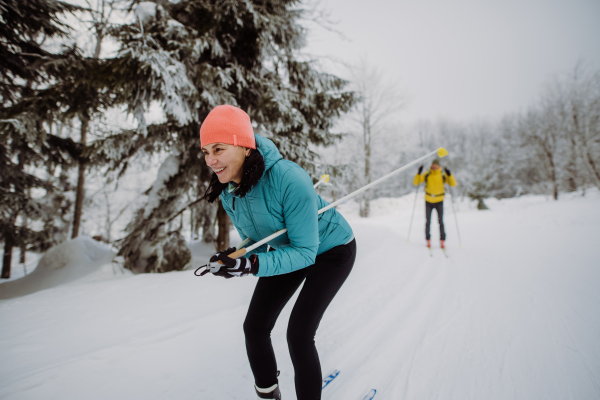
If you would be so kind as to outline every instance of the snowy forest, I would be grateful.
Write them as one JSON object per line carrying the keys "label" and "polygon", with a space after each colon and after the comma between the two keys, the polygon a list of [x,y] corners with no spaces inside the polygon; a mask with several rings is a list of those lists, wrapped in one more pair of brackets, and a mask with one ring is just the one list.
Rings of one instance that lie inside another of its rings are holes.
{"label": "snowy forest", "polygon": [[[312,5],[287,0],[181,0],[177,1],[83,0],[74,3],[52,0],[0,0],[0,65],[2,102],[0,112],[0,240],[3,245],[2,279],[10,278],[11,265],[27,264],[27,253],[40,253],[81,234],[109,244],[118,252],[123,267],[137,273],[160,272],[190,269],[191,254],[186,242],[199,239],[220,251],[229,247],[230,222],[222,207],[202,200],[212,173],[206,165],[200,148],[199,127],[211,108],[221,104],[237,105],[250,115],[256,133],[272,139],[284,157],[301,165],[317,181],[322,174],[329,174],[332,182],[317,189],[323,198],[332,201],[443,145],[451,154],[442,162],[460,179],[455,196],[475,200],[485,209],[485,199],[504,199],[530,194],[551,195],[555,200],[572,191],[582,196],[592,187],[600,188],[600,72],[579,64],[548,82],[530,107],[495,121],[423,120],[410,125],[401,122],[407,107],[402,90],[385,82],[375,66],[362,63],[352,67],[351,79],[340,78],[303,52],[307,35],[306,21],[327,24]],[[370,202],[381,197],[398,197],[415,191],[412,181],[416,169],[369,191],[360,198],[360,217],[370,217]]]}
{"label": "snowy forest", "polygon": [[[506,399],[600,399],[600,267],[600,212],[600,24],[600,3],[583,0],[432,1],[287,0],[0,0],[0,243],[3,255],[0,283],[0,398],[8,400],[54,399],[235,400],[263,398],[342,400]],[[205,142],[214,108],[226,103],[226,109],[243,116],[243,134],[260,144],[261,155],[227,141],[231,153],[218,153],[221,142]],[[221,198],[209,204],[204,196],[218,181]],[[263,254],[252,254],[256,236],[268,239]],[[310,395],[306,394],[302,375],[310,376]],[[269,369],[269,382],[260,383],[259,375]],[[308,368],[298,361],[299,356],[312,360]]]}

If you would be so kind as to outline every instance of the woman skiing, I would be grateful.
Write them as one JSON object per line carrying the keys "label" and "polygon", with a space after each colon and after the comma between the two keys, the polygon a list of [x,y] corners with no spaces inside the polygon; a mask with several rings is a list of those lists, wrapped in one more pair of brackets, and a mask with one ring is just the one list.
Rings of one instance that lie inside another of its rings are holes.
{"label": "woman skiing", "polygon": [[282,309],[300,285],[304,284],[294,305],[288,324],[287,341],[295,373],[295,386],[298,400],[316,400],[321,398],[321,368],[314,340],[315,334],[323,314],[351,271],[356,255],[356,245],[352,230],[346,220],[333,208],[319,215],[317,211],[328,204],[314,190],[312,181],[306,171],[296,164],[284,159],[271,141],[253,133],[249,116],[239,108],[227,104],[212,109],[200,128],[200,138],[207,165],[215,172],[205,196],[210,203],[220,196],[222,204],[242,239],[250,238],[249,245],[283,228],[287,228],[288,232],[269,242],[270,250],[264,245],[238,259],[228,257],[235,249],[234,247],[210,257],[210,263],[221,261],[225,266],[213,274],[227,278],[255,275],[258,279],[243,326],[248,357],[255,380],[255,389],[259,399],[281,399],[277,376],[278,372],[270,334]]}

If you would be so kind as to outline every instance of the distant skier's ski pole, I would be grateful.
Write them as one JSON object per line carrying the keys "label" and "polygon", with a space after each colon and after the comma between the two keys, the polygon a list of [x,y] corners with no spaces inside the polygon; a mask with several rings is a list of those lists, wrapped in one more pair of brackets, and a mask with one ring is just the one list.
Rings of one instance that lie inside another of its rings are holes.
{"label": "distant skier's ski pole", "polygon": [[[446,149],[440,147],[440,148],[427,154],[380,178],[347,195],[323,208],[318,211],[318,215],[350,199],[376,185],[382,182],[424,160],[432,156],[436,155],[441,158],[447,155],[448,153]],[[241,248],[229,255],[232,258],[237,258],[259,247],[277,237],[287,232],[287,227],[270,235],[246,248]],[[220,269],[220,265],[215,263],[205,266],[211,272],[216,272]],[[221,261],[217,262],[222,265]]]}
{"label": "distant skier's ski pole", "polygon": [[456,213],[454,203],[454,196],[452,191],[450,187],[449,186],[450,193],[451,195],[453,212],[455,219],[455,223],[456,225],[458,238],[460,247],[462,247],[462,244],[460,236],[459,230]]}
{"label": "distant skier's ski pole", "polygon": [[412,210],[411,218],[409,226],[409,229],[407,237],[407,242],[408,244],[412,225],[412,224],[417,201],[418,193],[419,189],[419,185],[418,184],[416,188],[415,201],[413,207],[413,212]]}

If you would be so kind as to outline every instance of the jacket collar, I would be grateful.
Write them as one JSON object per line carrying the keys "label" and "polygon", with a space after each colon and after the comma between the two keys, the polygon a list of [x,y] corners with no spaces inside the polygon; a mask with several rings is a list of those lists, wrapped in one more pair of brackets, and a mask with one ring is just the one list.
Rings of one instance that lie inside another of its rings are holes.
{"label": "jacket collar", "polygon": [[274,164],[283,158],[274,143],[270,140],[261,136],[255,134],[255,138],[258,146],[257,147],[259,151],[262,155],[264,159],[265,165],[265,172],[271,168]]}

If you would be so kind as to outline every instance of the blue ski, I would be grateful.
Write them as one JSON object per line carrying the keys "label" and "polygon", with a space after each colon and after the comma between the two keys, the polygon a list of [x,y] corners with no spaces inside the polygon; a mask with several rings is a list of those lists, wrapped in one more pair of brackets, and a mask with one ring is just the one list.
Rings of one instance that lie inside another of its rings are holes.
{"label": "blue ski", "polygon": [[339,375],[340,371],[338,370],[334,370],[331,374],[324,378],[322,382],[322,390],[327,386]]}
{"label": "blue ski", "polygon": [[371,400],[375,397],[376,391],[377,390],[373,389],[362,399],[365,400]]}

